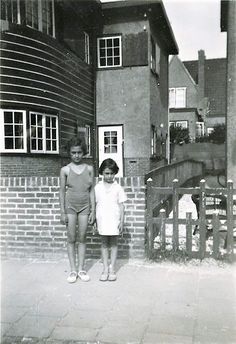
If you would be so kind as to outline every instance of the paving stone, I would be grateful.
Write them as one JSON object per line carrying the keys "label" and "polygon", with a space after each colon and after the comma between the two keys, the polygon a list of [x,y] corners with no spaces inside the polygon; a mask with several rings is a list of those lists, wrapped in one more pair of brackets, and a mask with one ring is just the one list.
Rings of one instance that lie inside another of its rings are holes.
{"label": "paving stone", "polygon": [[198,344],[224,344],[235,344],[236,342],[236,332],[234,332],[230,329],[231,330],[225,330],[219,331],[215,330],[217,329],[211,330],[209,328],[206,330],[204,330],[200,333],[194,336],[193,344]]}
{"label": "paving stone", "polygon": [[56,317],[64,317],[68,312],[68,310],[64,303],[60,303],[60,301],[57,302],[59,303],[53,303],[42,300],[37,304],[32,307],[28,310],[27,315],[43,316]]}
{"label": "paving stone", "polygon": [[56,324],[57,320],[57,318],[48,317],[30,316],[25,316],[16,323],[6,332],[6,337],[8,334],[8,336],[13,334],[16,336],[32,337],[41,338],[48,337],[54,328]]}
{"label": "paving stone", "polygon": [[84,341],[88,342],[90,341],[94,341],[96,340],[97,332],[99,332],[95,329],[91,329],[91,327],[87,328],[70,327],[70,326],[65,327],[61,326],[59,326],[55,328],[50,337],[50,339],[63,340],[67,340]]}
{"label": "paving stone", "polygon": [[163,315],[168,314],[172,316],[176,316],[192,318],[195,316],[196,312],[197,304],[194,302],[190,303],[182,302],[172,302],[168,300],[169,301],[162,302],[155,305],[156,306],[152,308],[152,315]]}
{"label": "paving stone", "polygon": [[160,333],[147,332],[144,336],[142,343],[143,344],[192,344],[193,342],[193,340],[191,336],[184,336],[172,335]]}
{"label": "paving stone", "polygon": [[36,295],[31,293],[29,289],[28,293],[27,294],[26,289],[23,290],[25,291],[24,293],[20,293],[18,292],[10,294],[2,300],[2,306],[5,307],[13,306],[14,307],[29,307],[40,301],[41,298],[42,300],[42,295]]}
{"label": "paving stone", "polygon": [[138,324],[140,325],[138,326],[129,326],[129,323],[125,326],[120,326],[119,324],[115,325],[113,322],[113,324],[107,325],[102,328],[99,332],[99,333],[97,337],[98,341],[115,344],[123,344],[125,343],[140,344],[145,331],[145,325]]}
{"label": "paving stone", "polygon": [[64,327],[68,326],[81,328],[82,327],[94,329],[102,327],[102,326],[107,320],[107,312],[101,311],[94,312],[94,310],[85,310],[75,311],[71,310],[67,315],[67,316],[62,319],[59,324],[60,326]]}
{"label": "paving stone", "polygon": [[24,315],[25,315],[28,309],[27,307],[1,307],[1,321],[7,323],[12,323],[17,321]]}
{"label": "paving stone", "polygon": [[155,316],[151,317],[150,322],[148,326],[148,331],[166,334],[175,335],[190,336],[193,334],[194,324],[195,320],[192,318],[176,316],[166,314],[165,317],[161,315],[159,316]]}

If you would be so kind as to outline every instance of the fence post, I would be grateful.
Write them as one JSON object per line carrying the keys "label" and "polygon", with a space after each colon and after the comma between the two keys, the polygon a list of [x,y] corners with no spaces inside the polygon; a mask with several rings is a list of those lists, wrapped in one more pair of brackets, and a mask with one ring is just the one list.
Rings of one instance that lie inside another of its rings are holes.
{"label": "fence post", "polygon": [[227,254],[229,255],[229,259],[232,260],[233,258],[233,240],[234,242],[233,233],[233,184],[232,180],[228,180],[227,183],[227,234],[226,238],[227,242]]}
{"label": "fence post", "polygon": [[213,256],[216,260],[219,256],[219,231],[220,223],[217,211],[214,211],[212,219],[213,233]]}
{"label": "fence post", "polygon": [[189,257],[191,257],[192,251],[192,214],[191,212],[187,212],[186,215],[186,250]]}
{"label": "fence post", "polygon": [[161,247],[161,248],[165,250],[166,246],[166,225],[165,227],[166,220],[165,222],[166,217],[166,213],[165,209],[161,209],[160,212],[160,216],[161,220],[160,229]]}
{"label": "fence post", "polygon": [[178,208],[179,210],[178,203],[179,199],[178,188],[178,179],[174,179],[173,182],[173,247],[174,251],[177,251],[179,247],[179,239],[178,222]]}
{"label": "fence post", "polygon": [[147,181],[147,200],[146,207],[147,205],[146,214],[146,227],[147,231],[146,244],[146,254],[149,259],[151,259],[153,251],[153,244],[154,246],[153,239],[154,241],[153,234],[153,220],[152,222],[153,212],[152,206],[153,200],[153,193],[152,189],[153,181],[150,177]]}
{"label": "fence post", "polygon": [[199,226],[200,244],[199,251],[200,259],[203,259],[205,255],[206,247],[206,192],[205,181],[203,178],[200,182],[200,197],[199,201],[200,201],[199,207],[200,205],[199,214],[199,218],[200,216],[199,222]]}

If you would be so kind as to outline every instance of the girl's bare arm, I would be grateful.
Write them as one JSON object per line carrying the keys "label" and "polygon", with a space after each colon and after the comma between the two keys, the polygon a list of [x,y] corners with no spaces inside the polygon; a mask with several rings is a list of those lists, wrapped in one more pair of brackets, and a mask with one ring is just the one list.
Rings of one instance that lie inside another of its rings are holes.
{"label": "girl's bare arm", "polygon": [[119,231],[120,235],[123,231],[124,225],[124,203],[122,202],[123,203],[119,203],[120,213],[120,218]]}
{"label": "girl's bare arm", "polygon": [[60,172],[60,185],[59,196],[61,212],[61,222],[66,225],[67,219],[65,212],[65,198],[66,182],[67,174],[66,176],[65,168],[62,168]]}
{"label": "girl's bare arm", "polygon": [[89,169],[92,180],[92,183],[89,194],[90,198],[90,208],[89,223],[92,224],[94,223],[95,219],[95,199],[94,182],[94,171],[92,166],[89,166]]}

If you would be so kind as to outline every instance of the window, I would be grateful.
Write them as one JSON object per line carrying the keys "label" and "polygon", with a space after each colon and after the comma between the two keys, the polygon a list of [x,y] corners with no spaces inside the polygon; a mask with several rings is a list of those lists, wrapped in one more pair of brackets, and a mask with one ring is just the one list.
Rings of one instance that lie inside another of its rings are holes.
{"label": "window", "polygon": [[90,64],[90,48],[89,43],[90,45],[89,36],[86,32],[84,32],[85,46],[85,62],[88,64]]}
{"label": "window", "polygon": [[151,154],[152,156],[156,155],[157,151],[157,134],[155,126],[152,125],[151,130]]}
{"label": "window", "polygon": [[91,151],[91,127],[90,125],[86,125],[83,127],[78,126],[77,129],[78,135],[83,139],[84,139],[86,144],[88,153],[88,154],[86,155],[91,156],[92,152]]}
{"label": "window", "polygon": [[[1,110],[0,123],[0,148],[1,152],[18,152],[27,153],[27,133],[29,133],[29,143],[30,152],[35,153],[59,153],[58,140],[58,117],[54,115],[43,114],[32,112],[29,113],[29,118],[27,118],[26,111],[12,110]],[[29,127],[27,126],[27,122],[29,123]]]}
{"label": "window", "polygon": [[58,118],[55,116],[45,114],[30,112],[30,148],[31,152],[38,153],[58,153]]}
{"label": "window", "polygon": [[180,127],[184,129],[184,128],[188,128],[188,121],[182,120],[180,121],[170,121],[169,123],[169,127]]}
{"label": "window", "polygon": [[[25,0],[25,9],[26,25],[52,36],[55,37],[54,18],[54,0]],[[23,12],[23,7],[21,8],[23,1],[19,0],[1,0],[1,19],[17,24],[21,24],[21,9]]]}
{"label": "window", "polygon": [[98,67],[101,68],[118,67],[122,66],[122,62],[121,41],[121,36],[113,36],[115,37],[110,37],[98,38]]}
{"label": "window", "polygon": [[184,87],[180,87],[182,88],[170,88],[169,91],[169,108],[182,108],[186,107],[186,88]]}
{"label": "window", "polygon": [[27,0],[26,3],[26,24],[33,28],[38,30],[39,28],[39,11],[38,0]]}
{"label": "window", "polygon": [[207,133],[208,135],[211,134],[214,130],[214,128],[212,127],[208,127],[207,129]]}
{"label": "window", "polygon": [[118,146],[117,145],[117,131],[105,131],[104,134],[104,153],[117,153]]}
{"label": "window", "polygon": [[53,31],[53,12],[54,14],[53,2],[49,0],[41,0],[42,8],[42,30],[39,30],[49,35],[54,36]]}
{"label": "window", "polygon": [[199,137],[204,136],[205,132],[204,131],[204,122],[196,122],[196,136]]}
{"label": "window", "polygon": [[26,137],[26,111],[5,110],[1,110],[0,124],[1,130],[1,136],[0,140],[1,152],[27,152]]}
{"label": "window", "polygon": [[1,19],[4,20],[17,24],[20,24],[20,0],[1,0]]}
{"label": "window", "polygon": [[54,0],[26,0],[26,4],[25,8],[26,12],[26,24],[31,27],[54,37],[55,36],[54,21]]}

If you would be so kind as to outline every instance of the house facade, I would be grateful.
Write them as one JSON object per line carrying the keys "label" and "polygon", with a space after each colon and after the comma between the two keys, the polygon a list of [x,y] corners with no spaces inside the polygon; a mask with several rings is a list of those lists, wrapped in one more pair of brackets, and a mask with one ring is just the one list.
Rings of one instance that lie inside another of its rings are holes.
{"label": "house facade", "polygon": [[169,119],[171,125],[179,125],[189,129],[189,134],[193,141],[198,137],[210,133],[215,125],[225,123],[226,111],[226,58],[206,59],[203,49],[198,52],[198,60],[182,62],[177,56],[173,57],[170,63],[169,84],[169,97],[170,101],[169,106],[170,110]]}
{"label": "house facade", "polygon": [[88,147],[88,160],[97,167],[100,161],[107,157],[112,157],[118,162],[121,176],[143,175],[160,161],[168,156],[168,55],[177,53],[178,49],[162,3],[158,1],[126,1],[103,4],[95,0],[80,1],[70,0],[22,0],[2,0],[1,5],[1,99],[0,128],[1,172],[3,176],[57,176],[61,167],[67,161],[65,146],[68,139],[77,134],[85,137]]}
{"label": "house facade", "polygon": [[96,29],[95,18],[99,10],[99,5],[94,1],[86,1],[86,4],[74,1],[40,0],[35,1],[27,0],[2,0],[1,5],[1,103],[0,126],[1,172],[2,176],[29,176],[58,175],[60,169],[66,155],[64,147],[69,138],[79,132],[89,138],[89,156],[91,160],[94,155],[94,137],[89,134],[95,130],[95,72],[93,62],[94,54],[92,50]]}
{"label": "house facade", "polygon": [[227,82],[226,86],[227,88],[226,101],[227,105],[226,128],[227,132],[226,145],[226,172],[227,180],[232,180],[235,188],[236,182],[236,117],[236,71],[235,67],[236,63],[236,24],[235,26],[236,18],[236,1],[221,0],[221,32],[227,32]]}
{"label": "house facade", "polygon": [[115,3],[107,3],[102,6],[104,20],[102,33],[98,38],[97,50],[98,64],[96,83],[96,101],[99,149],[98,155],[100,163],[105,157],[111,157],[115,159],[120,167],[120,175],[143,175],[157,165],[159,161],[167,158],[168,136],[168,58],[169,54],[176,54],[178,50],[162,3],[158,1],[122,1]]}

